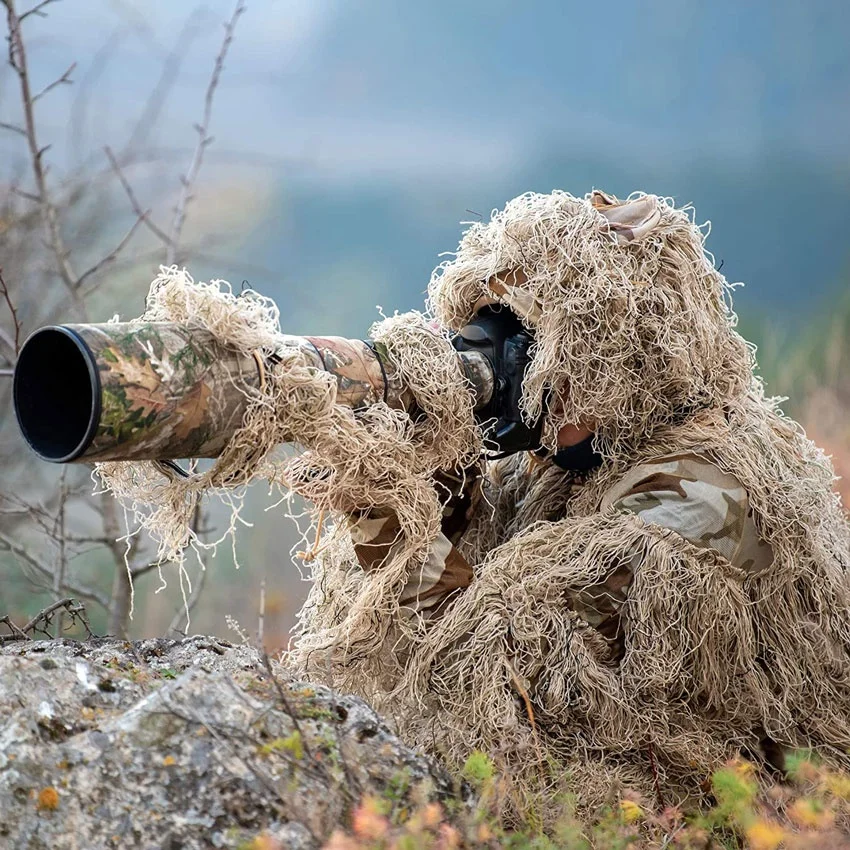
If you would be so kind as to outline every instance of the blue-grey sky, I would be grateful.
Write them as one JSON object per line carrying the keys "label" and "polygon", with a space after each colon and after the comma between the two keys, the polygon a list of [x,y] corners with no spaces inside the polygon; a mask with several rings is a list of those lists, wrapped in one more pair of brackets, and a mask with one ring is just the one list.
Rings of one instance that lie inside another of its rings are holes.
{"label": "blue-grey sky", "polygon": [[[312,304],[334,329],[349,332],[373,315],[376,300],[388,308],[416,306],[439,253],[454,248],[468,209],[484,214],[520,191],[563,188],[581,195],[595,185],[624,195],[638,188],[696,204],[698,220],[713,219],[712,247],[731,280],[747,280],[749,300],[779,314],[840,283],[850,258],[843,225],[850,213],[850,8],[846,0],[714,0],[647,0],[643,2],[407,2],[384,0],[248,0],[215,102],[212,145],[202,180],[222,190],[225,202],[198,205],[192,213],[196,237],[220,214],[238,237],[222,270],[209,260],[198,261],[199,273],[249,278],[305,319]],[[54,141],[55,174],[89,159],[99,163],[104,143],[119,149],[132,137],[164,158],[177,176],[190,154],[203,96],[231,0],[64,0],[49,6],[50,18],[27,22],[34,76],[44,83],[76,59],[75,88],[56,90],[38,106],[44,139]],[[131,169],[147,205],[172,203],[148,170]],[[15,119],[15,94],[7,71],[0,92],[3,120]],[[367,306],[328,316],[336,299],[348,296]],[[148,97],[165,69],[162,104],[153,110]],[[4,137],[2,149],[13,163],[19,140]]]}

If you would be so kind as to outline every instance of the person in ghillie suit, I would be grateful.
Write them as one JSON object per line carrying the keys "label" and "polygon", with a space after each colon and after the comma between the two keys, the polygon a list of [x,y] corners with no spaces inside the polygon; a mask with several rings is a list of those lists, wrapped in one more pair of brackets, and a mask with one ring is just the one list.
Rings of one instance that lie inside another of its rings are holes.
{"label": "person in ghillie suit", "polygon": [[837,496],[831,462],[766,395],[755,370],[754,351],[737,332],[727,283],[703,248],[704,235],[688,213],[660,197],[640,194],[623,201],[597,191],[582,199],[559,192],[522,195],[464,233],[456,254],[436,270],[429,285],[430,309],[443,332],[457,332],[486,306],[512,310],[534,336],[533,358],[523,384],[522,410],[530,423],[543,416],[542,451],[437,469],[432,477],[443,507],[442,526],[428,529],[424,546],[414,546],[400,506],[371,499],[346,507],[348,535],[327,535],[291,659],[309,673],[360,693],[388,712],[409,739],[460,764],[474,748],[489,752],[514,780],[516,802],[572,790],[588,805],[627,785],[654,797],[657,783],[667,803],[702,794],[711,771],[739,751],[769,770],[781,766],[782,749],[812,747],[827,761],[847,765],[850,745],[850,529]]}

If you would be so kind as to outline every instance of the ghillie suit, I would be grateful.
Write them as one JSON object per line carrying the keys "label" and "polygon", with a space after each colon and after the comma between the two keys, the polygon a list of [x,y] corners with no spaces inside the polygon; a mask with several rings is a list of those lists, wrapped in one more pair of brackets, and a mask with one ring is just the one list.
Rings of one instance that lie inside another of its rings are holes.
{"label": "ghillie suit", "polygon": [[[277,308],[257,295],[238,297],[169,268],[154,283],[142,321],[194,322],[243,355],[276,353],[260,387],[245,390],[252,402],[242,427],[210,469],[187,478],[166,478],[154,462],[99,464],[102,480],[160,541],[160,559],[175,557],[195,540],[189,524],[201,495],[221,491],[235,507],[248,481],[263,476],[315,506],[316,540],[304,557],[314,566],[313,583],[290,660],[305,672],[371,699],[411,741],[460,763],[474,748],[492,753],[512,781],[516,809],[543,799],[549,816],[558,793],[571,789],[589,806],[625,783],[654,797],[657,785],[666,803],[698,794],[712,769],[739,750],[761,762],[763,746],[814,747],[829,762],[850,762],[850,530],[835,493],[831,463],[763,393],[750,348],[736,332],[726,282],[703,251],[703,235],[685,211],[649,194],[622,203],[598,192],[582,199],[558,192],[522,196],[464,234],[457,254],[434,273],[429,296],[441,335],[418,313],[389,318],[372,329],[374,344],[398,384],[416,400],[412,415],[379,399],[357,410],[340,403],[341,385],[280,334]],[[484,306],[514,312],[534,335],[533,359],[524,379],[522,403],[529,423],[543,417],[544,458],[522,454],[482,463],[482,432],[474,420],[474,398],[449,339]],[[568,425],[592,426],[597,465],[564,470],[556,436]],[[295,458],[274,458],[274,446],[288,440],[307,448]]]}
{"label": "ghillie suit", "polygon": [[[443,530],[398,512],[419,490],[376,499],[394,489],[380,468],[359,469],[382,488],[363,486],[354,502],[332,483],[343,461],[312,452],[291,484],[325,507],[345,510],[350,517],[324,538],[292,659],[307,671],[366,696],[393,717],[407,738],[460,762],[475,747],[490,752],[515,780],[516,803],[563,791],[563,767],[574,777],[571,787],[587,804],[602,800],[613,779],[652,794],[658,785],[667,803],[698,793],[711,770],[740,749],[759,762],[765,742],[817,749],[826,759],[847,764],[850,739],[850,531],[833,486],[831,461],[763,393],[752,351],[736,331],[725,281],[703,249],[703,235],[686,211],[650,194],[621,202],[597,192],[584,199],[558,192],[523,195],[465,233],[455,256],[436,270],[429,288],[432,309],[442,328],[458,331],[482,305],[501,304],[517,313],[536,336],[535,356],[524,382],[523,406],[530,422],[545,413],[543,444],[554,451],[559,430],[569,423],[592,423],[599,466],[576,473],[524,454],[486,464],[479,479],[469,462],[477,437],[469,426],[466,453],[426,449],[444,509]],[[417,428],[434,438],[441,405],[456,391],[447,387],[445,400],[428,393]],[[407,370],[415,396],[419,370]]]}

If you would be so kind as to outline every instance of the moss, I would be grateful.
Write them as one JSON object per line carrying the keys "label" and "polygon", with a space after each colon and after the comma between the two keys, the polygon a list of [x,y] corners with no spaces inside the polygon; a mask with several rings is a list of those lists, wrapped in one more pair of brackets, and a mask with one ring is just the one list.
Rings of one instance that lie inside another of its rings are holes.
{"label": "moss", "polygon": [[264,756],[268,756],[276,752],[288,752],[294,759],[299,760],[303,759],[304,753],[303,741],[300,732],[294,730],[290,735],[283,737],[279,737],[263,745],[259,749],[259,753]]}
{"label": "moss", "polygon": [[468,781],[476,787],[479,788],[492,781],[495,774],[494,766],[492,761],[485,753],[478,751],[474,751],[467,759],[463,767],[462,772],[463,778]]}

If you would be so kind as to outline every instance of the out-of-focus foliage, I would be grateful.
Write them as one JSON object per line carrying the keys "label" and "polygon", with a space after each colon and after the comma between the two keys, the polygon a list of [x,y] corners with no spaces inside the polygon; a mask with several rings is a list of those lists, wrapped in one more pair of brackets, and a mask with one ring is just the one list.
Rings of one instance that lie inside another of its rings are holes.
{"label": "out-of-focus foliage", "polygon": [[[466,848],[507,848],[517,850],[647,850],[651,848],[677,848],[681,850],[728,850],[739,847],[754,850],[838,850],[850,845],[850,775],[821,767],[808,753],[790,755],[787,781],[758,777],[752,764],[740,759],[716,771],[710,781],[715,804],[704,811],[689,805],[660,807],[658,801],[645,800],[627,791],[596,812],[577,814],[571,802],[568,782],[565,791],[565,813],[551,829],[505,828],[500,822],[501,802],[499,792],[510,785],[495,774],[486,780],[490,788],[473,810],[455,808],[451,812],[434,802],[412,810],[395,806],[391,793],[364,799],[354,811],[349,829],[335,831],[323,850],[460,850]],[[249,850],[280,850],[259,834]],[[481,762],[481,753],[470,758]]]}

